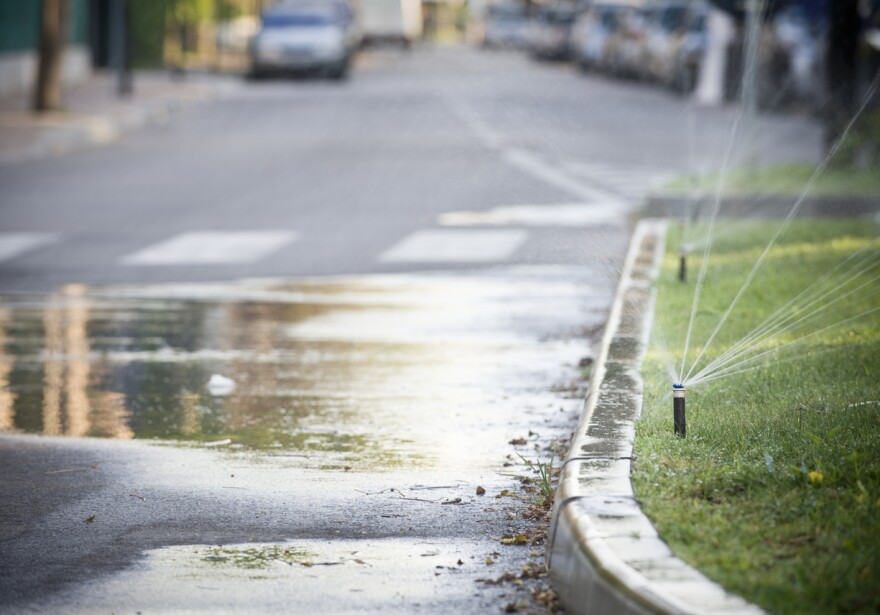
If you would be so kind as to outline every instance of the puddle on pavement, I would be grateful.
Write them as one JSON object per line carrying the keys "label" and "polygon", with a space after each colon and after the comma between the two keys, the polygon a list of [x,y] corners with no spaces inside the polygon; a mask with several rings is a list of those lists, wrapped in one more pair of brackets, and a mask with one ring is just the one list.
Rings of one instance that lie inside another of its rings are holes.
{"label": "puddle on pavement", "polygon": [[[473,598],[476,579],[496,577],[496,566],[485,565],[486,550],[498,546],[446,539],[441,541],[421,538],[418,542],[406,539],[326,541],[308,540],[280,544],[204,545],[173,546],[147,551],[141,561],[131,568],[52,597],[40,606],[44,612],[67,613],[118,612],[183,612],[270,613],[289,612],[318,613],[411,612],[423,607],[436,612],[441,605],[473,604],[474,612],[487,612],[490,605],[497,608],[492,596],[483,596],[484,604]],[[505,556],[496,553],[499,565]]]}
{"label": "puddle on pavement", "polygon": [[323,468],[378,469],[407,464],[428,464],[440,455],[467,455],[474,444],[454,429],[459,421],[501,422],[505,400],[515,396],[521,405],[546,403],[547,382],[558,382],[560,363],[574,365],[588,350],[576,333],[602,319],[608,294],[576,283],[567,272],[463,278],[436,276],[382,276],[294,284],[265,282],[96,289],[71,284],[52,296],[0,297],[0,432],[23,432],[49,435],[153,439],[236,450],[257,450],[301,460],[304,465]]}

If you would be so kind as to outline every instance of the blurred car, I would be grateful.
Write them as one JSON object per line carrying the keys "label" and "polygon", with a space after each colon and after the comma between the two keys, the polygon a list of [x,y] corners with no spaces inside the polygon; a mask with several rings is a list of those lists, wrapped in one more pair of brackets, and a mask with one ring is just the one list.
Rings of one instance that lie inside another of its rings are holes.
{"label": "blurred car", "polygon": [[647,76],[647,71],[644,65],[644,48],[647,29],[648,12],[643,3],[634,0],[627,3],[616,20],[617,26],[610,35],[606,47],[606,59],[602,62],[609,72],[619,76],[641,78]]}
{"label": "blurred car", "polygon": [[[797,4],[780,11],[775,17],[772,26],[772,41],[778,55],[780,68],[777,75],[770,75],[776,83],[770,84],[782,90],[780,94],[795,101],[808,103],[811,108],[818,108],[821,103],[823,86],[825,31],[824,21],[813,19]],[[775,81],[781,77],[782,81]]]}
{"label": "blurred car", "polygon": [[577,16],[576,10],[567,6],[551,5],[540,8],[531,20],[529,28],[529,51],[535,58],[552,59],[565,59],[569,56],[571,31]]}
{"label": "blurred car", "polygon": [[689,10],[689,3],[679,0],[652,5],[648,13],[643,49],[643,71],[649,78],[664,83],[672,83],[675,67],[675,54],[684,30]]}
{"label": "blurred car", "polygon": [[691,5],[684,20],[684,24],[673,51],[672,70],[668,84],[674,91],[683,94],[689,94],[695,90],[701,66],[708,44],[708,31],[707,27],[709,7],[703,2],[698,2]]}
{"label": "blurred car", "polygon": [[281,72],[295,72],[316,71],[336,79],[344,78],[359,40],[352,13],[344,2],[283,2],[272,7],[263,14],[261,28],[251,43],[251,75],[255,77]]}
{"label": "blurred car", "polygon": [[628,5],[624,2],[599,2],[594,3],[578,17],[573,27],[571,37],[571,55],[583,70],[601,68],[605,65],[607,57],[607,46],[609,38],[618,27],[620,18]]}
{"label": "blurred car", "polygon": [[528,35],[529,23],[526,11],[525,5],[512,3],[490,4],[485,15],[482,45],[487,48],[525,48],[528,43]]}

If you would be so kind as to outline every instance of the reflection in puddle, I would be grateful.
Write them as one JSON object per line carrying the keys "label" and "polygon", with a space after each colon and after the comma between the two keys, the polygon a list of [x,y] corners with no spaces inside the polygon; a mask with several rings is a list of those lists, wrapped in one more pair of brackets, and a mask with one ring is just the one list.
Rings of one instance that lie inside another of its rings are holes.
{"label": "reflection in puddle", "polygon": [[[0,430],[53,435],[160,439],[205,444],[229,439],[228,447],[265,450],[299,457],[315,467],[388,467],[404,463],[430,463],[429,457],[453,452],[448,438],[456,436],[455,417],[482,411],[490,422],[498,389],[523,396],[546,387],[547,370],[577,359],[586,349],[570,342],[573,332],[589,322],[582,309],[586,292],[575,284],[535,275],[530,283],[541,286],[539,295],[520,279],[489,279],[401,278],[365,278],[322,283],[216,285],[99,290],[71,284],[54,296],[0,299]],[[578,322],[558,322],[559,341],[535,340],[529,330],[540,320],[545,334],[549,305],[556,314],[573,314]],[[529,371],[510,373],[511,365],[529,365]],[[521,299],[525,296],[544,297],[543,301]]]}

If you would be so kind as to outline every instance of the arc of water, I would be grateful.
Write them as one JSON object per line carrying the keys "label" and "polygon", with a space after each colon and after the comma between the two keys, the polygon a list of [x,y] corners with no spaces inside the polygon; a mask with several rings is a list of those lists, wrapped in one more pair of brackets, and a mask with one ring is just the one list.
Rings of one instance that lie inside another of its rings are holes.
{"label": "arc of water", "polygon": [[724,178],[729,165],[738,130],[739,124],[743,115],[741,107],[736,114],[732,123],[730,135],[722,164],[721,174],[716,185],[713,207],[707,232],[706,240],[695,289],[685,340],[681,366],[679,372],[678,382],[682,382],[684,378],[684,372],[694,323],[699,304],[703,284],[708,266],[709,257],[711,249],[715,223],[720,209],[723,190],[725,185]]}
{"label": "arc of water", "polygon": [[[711,375],[696,381],[696,384],[703,384],[714,381],[753,371],[764,367],[763,363],[739,369],[735,369],[722,374]],[[784,363],[788,363],[802,358],[799,354],[785,357],[773,359],[774,365]],[[811,356],[817,354],[824,354],[835,350],[839,350],[839,347],[829,347],[818,350],[812,350]],[[687,386],[694,386],[690,382]]]}
{"label": "arc of water", "polygon": [[[707,369],[702,371],[692,378],[686,381],[692,383],[702,381],[707,377],[711,376],[716,373],[720,373],[729,368],[744,363],[740,359],[754,350],[758,344],[755,344],[748,349],[722,364],[714,366],[711,370]],[[831,307],[837,301],[834,301],[807,315],[792,323],[790,330],[795,333],[798,329],[793,328],[798,325],[807,324],[818,317],[820,313]],[[846,297],[859,291],[864,285],[846,294]],[[870,282],[872,283],[880,280],[880,275]],[[734,366],[729,365],[734,361],[738,361],[732,365]],[[843,295],[841,299],[846,298]],[[841,324],[840,322],[835,324]]]}
{"label": "arc of water", "polygon": [[834,305],[838,300],[842,300],[860,290],[865,286],[880,280],[880,275],[872,280],[831,302],[802,316],[798,319],[779,326],[757,339],[747,347],[729,355],[723,360],[719,360],[712,363],[688,380],[700,380],[704,375],[708,375],[748,354],[765,342],[771,339],[781,330],[794,331],[798,325],[803,325],[816,318],[822,313]]}
{"label": "arc of water", "polygon": [[[682,380],[687,381],[733,310],[739,300],[748,288],[779,236],[787,229],[806,197],[812,189],[818,179],[842,146],[853,126],[864,111],[876,91],[880,73],[878,73],[856,113],[836,140],[825,157],[813,172],[804,190],[797,199],[761,254],[739,290],[708,338],[699,354]],[[690,338],[690,324],[687,337]]]}
{"label": "arc of water", "polygon": [[[733,223],[731,223],[723,229],[715,234],[714,239],[716,241],[723,237],[734,235],[741,230]],[[689,252],[699,248],[704,247],[708,239],[704,236],[697,240],[683,244],[682,248]]]}
{"label": "arc of water", "polygon": [[[689,380],[698,380],[703,376],[708,374],[748,353],[757,346],[770,339],[782,330],[789,330],[804,322],[817,316],[839,302],[866,287],[880,281],[879,275],[842,294],[837,294],[833,300],[805,314],[803,310],[808,310],[828,297],[838,292],[867,271],[874,267],[875,263],[871,262],[866,266],[852,274],[843,281],[813,297],[802,305],[793,305],[795,300],[791,301],[775,313],[745,337],[706,366]],[[793,307],[797,307],[801,311],[794,313],[787,311]],[[810,288],[803,290],[799,298]]]}
{"label": "arc of water", "polygon": [[[803,307],[809,304],[809,300],[801,305],[797,305],[800,301],[814,294],[818,294],[827,281],[831,279],[838,270],[843,268],[849,262],[867,251],[868,247],[864,246],[827,272],[820,278],[804,289],[795,297],[781,307],[745,337],[719,356],[716,361],[724,358],[762,333],[784,317],[790,308]],[[842,287],[852,279],[871,268],[872,264],[864,268],[860,268],[864,263],[870,261],[876,252],[867,256],[852,268],[857,271],[837,287]]]}
{"label": "arc of water", "polygon": [[827,326],[780,345],[780,346],[764,351],[740,362],[718,371],[698,381],[689,380],[685,382],[685,386],[693,386],[699,383],[703,383],[726,376],[732,375],[732,371],[743,365],[755,362],[762,357],[799,343],[809,338],[857,319],[862,318],[876,312],[880,311],[880,307],[876,307],[853,316],[839,321]]}
{"label": "arc of water", "polygon": [[655,322],[652,333],[660,350],[662,361],[671,380],[676,380],[677,376],[675,369],[673,356],[668,343],[668,339],[663,332],[659,325]]}
{"label": "arc of water", "polygon": [[[859,252],[855,253],[831,270],[776,311],[761,324],[739,341],[734,344],[700,372],[698,372],[697,376],[731,356],[747,345],[751,346],[753,341],[764,336],[765,331],[776,330],[778,325],[795,316],[789,310],[796,309],[802,311],[813,305],[816,298],[809,295],[819,295],[819,290],[825,286],[825,282],[830,279],[837,270],[859,253],[863,252],[867,248],[862,248]],[[835,288],[841,288],[870,267],[858,270]],[[802,304],[798,303],[808,297],[810,298]]]}

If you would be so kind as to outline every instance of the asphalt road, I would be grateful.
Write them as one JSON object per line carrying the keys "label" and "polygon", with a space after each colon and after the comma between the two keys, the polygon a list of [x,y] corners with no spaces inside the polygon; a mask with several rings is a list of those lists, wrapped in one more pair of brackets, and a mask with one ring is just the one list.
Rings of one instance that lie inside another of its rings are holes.
{"label": "asphalt road", "polygon": [[[310,80],[241,83],[222,97],[108,146],[0,168],[0,340],[0,430],[0,612],[18,612],[490,612],[524,599],[533,583],[481,583],[540,560],[539,546],[503,546],[500,538],[532,530],[521,514],[531,500],[514,475],[531,473],[518,455],[548,461],[554,438],[567,436],[580,412],[581,360],[590,357],[609,305],[628,237],[628,218],[651,185],[673,174],[747,159],[811,161],[819,152],[819,130],[803,118],[762,118],[757,126],[737,121],[735,109],[699,109],[650,86],[583,77],[565,65],[533,63],[516,54],[427,48],[369,54],[346,84]],[[214,373],[229,379],[235,388],[211,388]]]}
{"label": "asphalt road", "polygon": [[[617,222],[638,203],[651,185],[680,172],[712,170],[744,160],[815,160],[820,150],[820,131],[813,121],[782,116],[737,122],[735,109],[700,109],[654,86],[583,77],[569,65],[532,62],[520,54],[479,52],[463,48],[373,52],[347,83],[314,80],[242,83],[220,100],[177,114],[168,125],[136,133],[112,145],[60,158],[0,167],[0,291],[50,290],[63,282],[95,284],[361,273],[484,266],[488,263],[577,264],[586,252],[604,252],[602,243],[584,243],[575,224],[558,223],[571,215],[593,228],[599,221]],[[524,232],[514,247],[471,256],[462,248],[458,257],[388,256],[387,252],[416,232],[437,230],[443,213],[541,205],[542,212],[515,210],[513,216],[531,216],[532,223],[512,223]],[[255,232],[251,237],[205,236],[204,232]],[[141,251],[157,247],[167,258],[145,257]],[[533,222],[536,215],[553,220],[550,228]],[[223,255],[211,262],[210,253],[219,250]]]}

